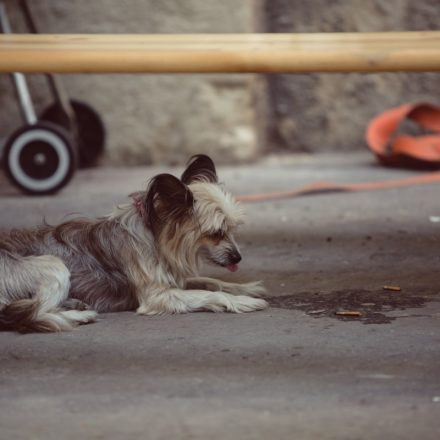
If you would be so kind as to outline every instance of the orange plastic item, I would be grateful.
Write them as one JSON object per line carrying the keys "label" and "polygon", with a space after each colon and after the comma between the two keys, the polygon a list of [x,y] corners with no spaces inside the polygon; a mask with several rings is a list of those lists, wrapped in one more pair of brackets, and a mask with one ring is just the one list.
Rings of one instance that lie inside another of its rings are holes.
{"label": "orange plastic item", "polygon": [[[375,117],[368,126],[366,136],[368,145],[375,155],[386,165],[425,168],[440,168],[440,108],[428,103],[410,103],[389,110]],[[402,178],[369,182],[344,183],[326,182],[315,182],[296,189],[276,192],[242,195],[237,197],[239,201],[250,203],[292,198],[310,195],[345,191],[350,192],[378,190],[435,183],[440,183],[440,171]],[[434,134],[425,134],[418,136],[398,133],[399,126],[405,119],[409,119],[417,123],[423,129],[430,130]]]}
{"label": "orange plastic item", "polygon": [[[367,128],[366,139],[370,149],[385,165],[425,168],[440,168],[440,107],[427,103],[410,103],[388,110],[374,118]],[[417,123],[420,127],[434,133],[417,136],[397,133],[399,126],[407,118]]]}

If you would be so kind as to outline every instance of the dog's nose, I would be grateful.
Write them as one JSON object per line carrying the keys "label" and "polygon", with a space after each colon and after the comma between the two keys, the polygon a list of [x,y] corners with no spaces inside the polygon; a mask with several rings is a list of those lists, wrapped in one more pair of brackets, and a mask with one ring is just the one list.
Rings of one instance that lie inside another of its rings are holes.
{"label": "dog's nose", "polygon": [[237,251],[232,251],[229,256],[230,263],[233,264],[238,264],[241,260],[242,258],[239,252]]}

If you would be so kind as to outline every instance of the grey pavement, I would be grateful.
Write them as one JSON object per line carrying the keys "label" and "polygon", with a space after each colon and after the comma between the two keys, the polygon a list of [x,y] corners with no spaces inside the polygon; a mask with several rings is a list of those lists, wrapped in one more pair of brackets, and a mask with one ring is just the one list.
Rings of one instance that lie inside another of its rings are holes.
{"label": "grey pavement", "polygon": [[[97,323],[80,327],[69,333],[21,335],[9,332],[0,332],[0,439],[284,439],[440,439],[440,208],[439,185],[435,184],[371,192],[323,194],[289,200],[246,205],[248,220],[238,236],[245,257],[235,275],[206,267],[204,273],[238,281],[264,280],[272,307],[265,311],[242,315],[201,313],[158,317],[141,317],[129,312],[102,315]],[[70,186],[54,197],[24,197],[0,175],[0,228],[31,226],[45,219],[55,223],[70,213],[93,216],[105,214],[116,203],[123,202],[127,194],[145,185],[148,178],[161,171],[178,172],[182,169],[138,168],[79,170]],[[379,168],[367,154],[269,158],[255,165],[219,168],[220,177],[234,194],[290,189],[318,180],[350,182],[407,177],[419,172]],[[335,313],[341,310],[360,311],[361,317],[341,317]],[[383,285],[401,286],[401,291],[383,291]]]}

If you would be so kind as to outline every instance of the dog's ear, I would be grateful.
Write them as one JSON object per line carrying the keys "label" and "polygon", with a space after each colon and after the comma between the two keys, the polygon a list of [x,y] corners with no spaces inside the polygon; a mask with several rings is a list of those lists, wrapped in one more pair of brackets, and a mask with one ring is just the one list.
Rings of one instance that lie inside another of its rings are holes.
{"label": "dog's ear", "polygon": [[152,230],[155,235],[162,223],[171,221],[177,224],[191,214],[194,202],[193,195],[189,188],[177,178],[169,174],[160,174],[151,179],[147,191],[146,202],[146,213],[148,225]]}
{"label": "dog's ear", "polygon": [[182,182],[187,185],[195,181],[214,183],[218,182],[215,166],[212,160],[208,156],[200,154],[191,157],[186,169],[181,177]]}

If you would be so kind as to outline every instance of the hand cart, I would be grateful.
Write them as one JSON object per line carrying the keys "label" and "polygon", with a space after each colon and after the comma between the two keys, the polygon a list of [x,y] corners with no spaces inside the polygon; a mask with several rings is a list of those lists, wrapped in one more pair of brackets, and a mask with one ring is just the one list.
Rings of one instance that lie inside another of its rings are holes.
{"label": "hand cart", "polygon": [[[47,194],[54,193],[69,182],[78,166],[83,167],[93,166],[104,149],[105,137],[105,129],[99,114],[88,104],[68,98],[58,77],[46,73],[49,89],[54,102],[37,117],[24,74],[15,72],[12,76],[21,111],[25,124],[13,132],[6,140],[2,153],[3,166],[7,176],[13,183],[29,194]],[[18,4],[25,19],[27,27],[31,33],[39,33],[26,0],[20,0]],[[0,31],[5,34],[12,33],[5,6],[0,2]]]}

